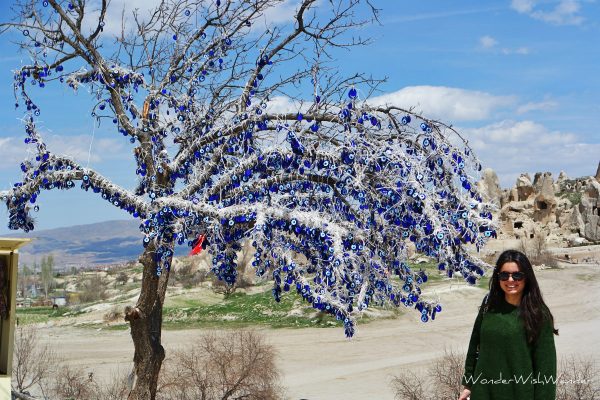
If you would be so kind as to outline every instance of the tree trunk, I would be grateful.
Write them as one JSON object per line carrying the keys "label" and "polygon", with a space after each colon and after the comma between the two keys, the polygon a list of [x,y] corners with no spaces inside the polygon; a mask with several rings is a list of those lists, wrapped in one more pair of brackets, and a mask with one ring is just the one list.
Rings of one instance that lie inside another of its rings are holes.
{"label": "tree trunk", "polygon": [[135,308],[127,307],[125,311],[125,320],[129,321],[135,350],[134,357],[134,378],[133,387],[127,400],[154,400],[156,396],[158,376],[166,353],[161,343],[162,311],[168,279],[169,271],[163,271],[160,277],[156,277],[156,263],[154,259],[155,248],[151,243],[141,256],[140,261],[144,267],[140,295]]}

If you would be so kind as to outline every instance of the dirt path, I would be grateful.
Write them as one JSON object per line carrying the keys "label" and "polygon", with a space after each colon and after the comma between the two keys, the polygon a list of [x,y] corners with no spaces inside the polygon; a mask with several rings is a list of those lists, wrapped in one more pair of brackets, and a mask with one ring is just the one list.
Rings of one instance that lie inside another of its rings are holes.
{"label": "dirt path", "polygon": [[[298,329],[260,330],[278,351],[280,367],[284,376],[283,383],[287,388],[288,398],[296,400],[375,399],[392,400],[394,395],[389,385],[392,376],[407,368],[425,369],[428,363],[442,354],[445,347],[465,351],[478,307],[486,291],[457,284],[439,293],[444,308],[434,323],[421,324],[416,312],[409,312],[394,320],[385,320],[358,326],[356,337],[351,340],[344,339],[343,329]],[[555,338],[559,357],[574,354],[585,355],[600,361],[600,348],[597,344],[596,334],[600,329],[600,265],[566,265],[560,270],[544,270],[537,273],[544,296],[555,317],[561,335]],[[43,337],[69,362],[106,379],[111,376],[112,371],[129,372],[133,351],[131,340],[128,331],[116,331],[81,329],[66,327],[43,327]],[[163,332],[163,341],[167,352],[183,348],[201,333],[201,329]]]}

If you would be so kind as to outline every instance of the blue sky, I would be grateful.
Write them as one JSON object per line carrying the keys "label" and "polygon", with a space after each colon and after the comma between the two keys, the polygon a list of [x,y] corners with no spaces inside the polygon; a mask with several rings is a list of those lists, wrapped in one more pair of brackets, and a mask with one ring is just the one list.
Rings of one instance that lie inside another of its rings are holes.
{"label": "blue sky", "polygon": [[[523,0],[492,1],[402,0],[373,0],[374,4],[382,8],[381,25],[371,25],[360,30],[360,35],[374,38],[371,46],[337,53],[340,70],[349,73],[360,71],[388,79],[375,101],[389,101],[408,107],[413,106],[458,128],[469,140],[484,164],[497,172],[503,187],[510,187],[521,172],[551,171],[555,178],[562,169],[571,177],[593,175],[600,160],[600,58],[600,8],[594,0],[567,0],[545,1]],[[76,95],[62,87],[51,87],[37,92],[44,114],[42,119],[48,145],[54,152],[68,154],[85,165],[93,166],[120,185],[132,187],[136,181],[129,142],[105,126],[95,129],[89,115],[90,110],[84,92]],[[27,61],[27,55],[18,53],[9,35],[2,35],[0,42],[0,190],[19,180],[19,163],[26,155],[20,109],[15,110],[12,89],[12,70]],[[76,189],[68,192],[46,192],[40,197],[37,230],[129,217],[91,194]],[[288,0],[271,17],[280,20],[287,19],[298,1]],[[0,9],[4,19],[10,14],[8,2],[2,2]],[[125,0],[113,0],[112,5],[120,9]],[[7,221],[6,209],[1,207],[0,220]],[[142,6],[144,1],[130,0],[126,4]],[[0,225],[0,234],[8,233],[5,222]]]}

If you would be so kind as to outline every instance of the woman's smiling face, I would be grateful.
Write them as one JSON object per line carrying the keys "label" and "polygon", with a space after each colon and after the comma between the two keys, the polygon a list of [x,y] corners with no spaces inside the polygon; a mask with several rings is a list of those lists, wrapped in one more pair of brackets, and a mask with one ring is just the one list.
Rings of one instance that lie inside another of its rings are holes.
{"label": "woman's smiling face", "polygon": [[[514,273],[517,273],[517,279],[519,274],[522,274],[517,263],[513,262],[507,262],[502,265],[499,272],[498,277],[501,289],[503,290],[506,296],[511,297],[520,297],[524,290],[526,282],[524,276],[519,280],[515,279]],[[504,280],[500,279],[501,275],[506,275],[508,272],[508,280]]]}

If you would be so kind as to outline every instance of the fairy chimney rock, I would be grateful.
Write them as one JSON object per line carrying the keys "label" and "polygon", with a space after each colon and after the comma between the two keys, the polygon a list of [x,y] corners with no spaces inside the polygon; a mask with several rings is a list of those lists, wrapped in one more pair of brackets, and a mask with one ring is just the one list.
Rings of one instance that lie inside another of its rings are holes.
{"label": "fairy chimney rock", "polygon": [[599,162],[596,173],[595,177],[596,181],[600,182],[600,162]]}
{"label": "fairy chimney rock", "polygon": [[555,211],[557,204],[556,198],[554,192],[554,183],[550,171],[543,174],[537,173],[534,183],[534,187],[539,188],[536,192],[537,192],[534,202],[534,220],[538,222],[548,222],[553,219],[555,219]]}
{"label": "fairy chimney rock", "polygon": [[528,174],[522,174],[517,178],[516,185],[517,192],[518,198],[512,200],[520,201],[524,201],[528,200],[530,196],[532,196],[535,192],[530,178]]}
{"label": "fairy chimney rock", "polygon": [[478,183],[479,190],[483,195],[485,200],[495,204],[499,206],[501,202],[502,191],[501,190],[498,177],[496,173],[492,169],[486,168],[483,172],[482,179]]}
{"label": "fairy chimney rock", "polygon": [[579,207],[574,207],[567,225],[571,230],[571,231],[580,235],[584,234],[585,228],[585,224],[583,220],[582,216],[579,210]]}
{"label": "fairy chimney rock", "polygon": [[555,193],[558,192],[562,191],[565,186],[567,185],[567,180],[568,182],[569,178],[565,172],[561,170],[556,181],[554,185],[554,189]]}
{"label": "fairy chimney rock", "polygon": [[587,187],[581,198],[581,202],[579,205],[579,209],[584,225],[584,229],[583,236],[590,241],[600,241],[600,183],[595,179],[589,179]]}
{"label": "fairy chimney rock", "polygon": [[560,171],[560,172],[557,179],[557,183],[561,183],[569,179],[569,178],[565,172],[564,171]]}

